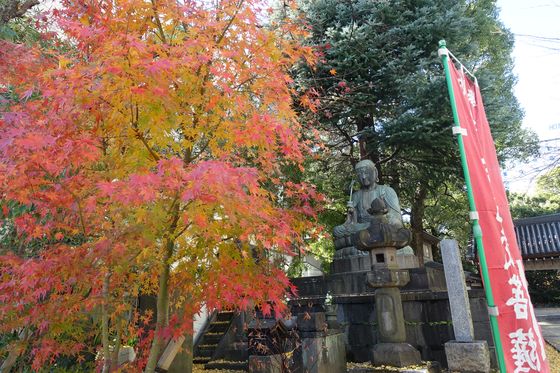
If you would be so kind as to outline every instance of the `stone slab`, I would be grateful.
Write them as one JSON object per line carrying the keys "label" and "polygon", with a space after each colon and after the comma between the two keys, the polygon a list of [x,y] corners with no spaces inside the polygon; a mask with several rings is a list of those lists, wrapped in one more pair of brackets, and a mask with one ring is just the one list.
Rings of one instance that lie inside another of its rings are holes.
{"label": "stone slab", "polygon": [[470,342],[474,340],[474,332],[470,309],[469,299],[465,279],[460,251],[457,241],[448,239],[443,239],[440,244],[442,257],[445,270],[445,277],[448,290],[450,307],[452,316],[455,339],[460,342]]}
{"label": "stone slab", "polygon": [[468,373],[486,373],[490,372],[490,353],[486,341],[461,342],[455,341],[451,341],[444,344],[445,348],[448,365],[450,371],[458,371]]}
{"label": "stone slab", "polygon": [[375,293],[376,299],[377,329],[379,341],[389,343],[404,343],[406,340],[406,332],[403,313],[403,308],[401,300],[400,292],[398,288],[391,287],[389,288],[378,288]]}
{"label": "stone slab", "polygon": [[300,331],[305,332],[325,331],[327,328],[326,316],[324,312],[306,312],[297,315],[297,326]]}
{"label": "stone slab", "polygon": [[412,365],[416,365],[421,363],[421,353],[408,343],[379,343],[374,346],[373,353],[373,365],[379,366],[381,365],[385,365],[397,367],[404,367]]}

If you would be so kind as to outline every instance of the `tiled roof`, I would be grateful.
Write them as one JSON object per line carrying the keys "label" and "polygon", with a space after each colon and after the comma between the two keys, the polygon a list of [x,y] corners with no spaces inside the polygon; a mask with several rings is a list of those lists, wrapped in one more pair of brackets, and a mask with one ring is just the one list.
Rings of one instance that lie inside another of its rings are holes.
{"label": "tiled roof", "polygon": [[517,241],[523,258],[526,259],[537,258],[560,257],[560,214],[554,214],[514,220],[514,224],[517,237]]}

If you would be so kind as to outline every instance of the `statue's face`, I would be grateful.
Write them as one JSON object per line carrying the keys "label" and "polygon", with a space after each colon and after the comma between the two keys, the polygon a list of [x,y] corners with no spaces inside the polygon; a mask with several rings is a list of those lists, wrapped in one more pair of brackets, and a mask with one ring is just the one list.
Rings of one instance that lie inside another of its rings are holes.
{"label": "statue's face", "polygon": [[368,167],[361,167],[356,170],[357,176],[361,185],[364,187],[368,187],[372,185],[374,183],[375,179],[374,175],[374,171]]}

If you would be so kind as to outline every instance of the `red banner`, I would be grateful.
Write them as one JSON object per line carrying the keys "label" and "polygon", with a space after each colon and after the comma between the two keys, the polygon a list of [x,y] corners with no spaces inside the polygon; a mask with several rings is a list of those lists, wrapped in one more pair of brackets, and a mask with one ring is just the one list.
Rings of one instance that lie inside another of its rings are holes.
{"label": "red banner", "polygon": [[461,67],[459,71],[448,58],[460,125],[463,130],[463,138],[475,202],[483,235],[482,239],[495,303],[499,313],[497,317],[507,372],[549,372],[543,340],[528,293],[521,255],[517,243],[512,220],[490,129],[484,110],[482,99],[477,82],[470,79]]}

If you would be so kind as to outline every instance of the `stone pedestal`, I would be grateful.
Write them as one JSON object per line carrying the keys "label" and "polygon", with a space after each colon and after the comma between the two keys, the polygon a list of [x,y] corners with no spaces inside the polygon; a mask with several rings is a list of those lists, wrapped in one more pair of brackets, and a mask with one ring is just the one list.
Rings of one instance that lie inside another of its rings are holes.
{"label": "stone pedestal", "polygon": [[293,370],[310,373],[345,373],[347,369],[346,364],[346,351],[343,332],[332,330],[331,331],[315,333],[302,333],[301,346],[301,362],[296,361],[296,366],[301,366],[302,370]]}
{"label": "stone pedestal", "polygon": [[249,360],[248,367],[249,373],[282,373],[283,362],[282,359],[283,359],[282,354],[273,354],[275,355],[259,356],[253,355],[249,356]]}
{"label": "stone pedestal", "polygon": [[363,251],[357,250],[354,246],[350,246],[342,249],[337,250],[334,256],[333,261],[331,264],[331,273],[341,273],[365,271],[370,269],[371,265],[370,259],[368,253]]}
{"label": "stone pedestal", "polygon": [[486,341],[461,342],[451,341],[444,344],[448,365],[449,371],[458,371],[468,373],[486,373],[490,372],[490,353]]}

